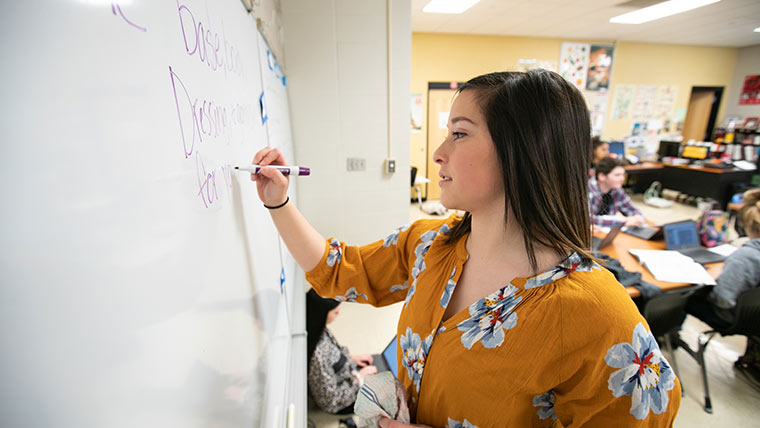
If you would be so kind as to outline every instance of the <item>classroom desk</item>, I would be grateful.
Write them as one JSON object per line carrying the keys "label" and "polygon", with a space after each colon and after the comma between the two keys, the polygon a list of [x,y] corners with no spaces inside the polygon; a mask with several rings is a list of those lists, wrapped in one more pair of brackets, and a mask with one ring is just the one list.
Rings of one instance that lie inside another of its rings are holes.
{"label": "classroom desk", "polygon": [[661,173],[661,180],[663,188],[672,189],[690,195],[708,197],[718,201],[721,209],[725,209],[731,197],[731,183],[749,183],[755,171],[749,171],[737,169],[720,169],[701,166],[697,167],[685,165],[665,165]]}
{"label": "classroom desk", "polygon": [[630,188],[634,194],[644,193],[654,181],[660,181],[660,177],[665,164],[661,162],[644,162],[634,165],[629,165],[624,167],[626,174],[626,181],[623,187]]}
{"label": "classroom desk", "polygon": [[[655,285],[664,291],[687,287],[693,285],[686,283],[676,283],[660,281],[656,280],[648,270],[644,267],[629,253],[628,249],[641,249],[664,250],[666,245],[663,240],[652,241],[644,240],[621,232],[615,238],[612,244],[601,250],[602,253],[618,260],[625,269],[631,272],[638,272],[642,274],[642,280],[651,283]],[[705,265],[706,270],[713,278],[717,278],[722,271],[724,262]],[[626,287],[626,290],[631,297],[640,297],[640,292],[633,287]],[[601,238],[605,234],[597,235]]]}

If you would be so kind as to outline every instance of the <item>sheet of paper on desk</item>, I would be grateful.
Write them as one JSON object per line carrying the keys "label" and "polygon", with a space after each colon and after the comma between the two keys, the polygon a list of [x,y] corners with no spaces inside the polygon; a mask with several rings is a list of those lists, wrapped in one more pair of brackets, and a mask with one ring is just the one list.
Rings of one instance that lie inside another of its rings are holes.
{"label": "sheet of paper on desk", "polygon": [[738,168],[744,170],[755,170],[757,166],[753,163],[748,161],[742,160],[738,161],[733,162],[733,165]]}
{"label": "sheet of paper on desk", "polygon": [[739,248],[735,246],[730,244],[723,244],[712,248],[708,248],[709,251],[728,257],[729,256]]}
{"label": "sheet of paper on desk", "polygon": [[637,258],[641,264],[651,272],[655,279],[661,281],[683,283],[715,285],[715,281],[708,273],[703,266],[697,263],[692,259],[676,251],[660,250],[642,250],[632,249],[628,251]]}

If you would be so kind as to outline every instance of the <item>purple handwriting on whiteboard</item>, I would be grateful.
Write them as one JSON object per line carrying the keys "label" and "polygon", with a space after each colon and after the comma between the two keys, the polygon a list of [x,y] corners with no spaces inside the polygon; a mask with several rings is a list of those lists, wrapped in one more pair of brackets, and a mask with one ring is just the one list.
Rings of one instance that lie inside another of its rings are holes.
{"label": "purple handwriting on whiteboard", "polygon": [[147,29],[146,28],[136,24],[128,19],[124,14],[119,5],[118,2],[114,1],[112,3],[112,12],[114,15],[121,16],[122,19],[130,25],[139,30],[146,33]]}
{"label": "purple handwriting on whiteboard", "polygon": [[201,20],[196,20],[190,8],[177,0],[178,14],[186,52],[191,56],[197,55],[200,61],[207,64],[214,71],[221,69],[226,72],[241,73],[240,54],[236,47],[227,41],[222,24],[222,33],[211,29],[211,23],[204,24]]}
{"label": "purple handwriting on whiteboard", "polygon": [[176,107],[180,129],[180,135],[183,147],[185,158],[189,158],[194,152],[196,145],[204,142],[204,138],[212,139],[223,138],[229,143],[232,137],[231,128],[235,127],[244,126],[252,122],[252,105],[242,105],[238,103],[227,106],[216,103],[209,99],[200,99],[191,97],[189,89],[173,69],[169,66],[171,85]]}
{"label": "purple handwriting on whiteboard", "polygon": [[197,195],[201,197],[205,207],[208,208],[218,200],[219,198],[216,186],[216,171],[207,172],[200,155],[200,153],[196,153],[196,166],[197,178],[199,189]]}

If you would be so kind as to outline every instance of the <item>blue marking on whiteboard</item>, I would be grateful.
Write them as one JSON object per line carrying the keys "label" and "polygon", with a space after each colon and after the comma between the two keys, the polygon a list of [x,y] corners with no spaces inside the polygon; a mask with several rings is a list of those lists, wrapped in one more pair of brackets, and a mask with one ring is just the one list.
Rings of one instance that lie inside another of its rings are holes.
{"label": "blue marking on whiteboard", "polygon": [[281,269],[280,282],[281,294],[284,294],[285,289],[284,287],[286,279],[285,274],[284,268]]}
{"label": "blue marking on whiteboard", "polygon": [[262,92],[259,100],[261,115],[261,121],[262,125],[267,122],[268,117],[265,100],[264,94],[263,90]]}
{"label": "blue marking on whiteboard", "polygon": [[285,76],[282,72],[279,64],[269,49],[268,48],[266,53],[267,59],[267,64],[270,71],[274,72],[276,78],[281,82],[283,86],[286,86],[286,80]]}

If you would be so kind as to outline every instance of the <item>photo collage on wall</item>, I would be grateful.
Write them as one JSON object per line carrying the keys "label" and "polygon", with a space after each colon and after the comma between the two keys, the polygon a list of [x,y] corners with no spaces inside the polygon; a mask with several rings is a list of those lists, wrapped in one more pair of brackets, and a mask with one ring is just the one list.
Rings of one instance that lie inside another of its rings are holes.
{"label": "photo collage on wall", "polygon": [[610,79],[614,54],[614,45],[578,43],[564,42],[561,47],[559,66],[559,74],[579,89],[583,93],[590,111],[592,131],[592,135],[601,135],[604,125],[609,97]]}

